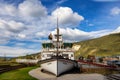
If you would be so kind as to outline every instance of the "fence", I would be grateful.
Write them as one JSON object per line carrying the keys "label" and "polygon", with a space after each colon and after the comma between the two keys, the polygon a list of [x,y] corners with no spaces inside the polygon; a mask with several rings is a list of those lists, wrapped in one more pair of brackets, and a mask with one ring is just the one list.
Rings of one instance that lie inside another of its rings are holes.
{"label": "fence", "polygon": [[5,72],[17,69],[25,67],[27,65],[20,65],[14,66],[6,65],[2,65],[4,66],[0,66],[0,74]]}

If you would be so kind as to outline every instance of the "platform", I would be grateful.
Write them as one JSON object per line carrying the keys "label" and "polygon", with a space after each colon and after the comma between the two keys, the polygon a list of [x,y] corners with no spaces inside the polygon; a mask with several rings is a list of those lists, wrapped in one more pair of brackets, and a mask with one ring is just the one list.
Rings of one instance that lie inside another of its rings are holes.
{"label": "platform", "polygon": [[54,75],[41,72],[41,68],[36,68],[38,69],[34,69],[29,72],[29,74],[33,77],[37,78],[39,80],[106,80],[106,77],[100,74],[95,73],[93,74],[84,74],[74,73],[70,73],[64,74],[59,77],[54,76]]}

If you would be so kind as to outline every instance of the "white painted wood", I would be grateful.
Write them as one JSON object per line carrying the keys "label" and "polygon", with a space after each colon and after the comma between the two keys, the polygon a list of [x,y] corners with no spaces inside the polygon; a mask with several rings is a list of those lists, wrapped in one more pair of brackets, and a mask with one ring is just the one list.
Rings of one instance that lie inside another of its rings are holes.
{"label": "white painted wood", "polygon": [[49,62],[48,62],[41,64],[41,68],[50,72],[56,75],[57,73],[57,60]]}
{"label": "white painted wood", "polygon": [[58,59],[55,60],[50,62],[48,62],[41,64],[42,69],[44,69],[56,75],[57,76],[58,76],[62,73],[67,71],[73,68],[75,63],[73,61],[69,60],[61,59],[56,60]]}
{"label": "white painted wood", "polygon": [[70,60],[59,59],[58,62],[58,74],[56,75],[59,75],[64,72],[71,70],[73,67],[74,69],[74,64],[76,63]]}

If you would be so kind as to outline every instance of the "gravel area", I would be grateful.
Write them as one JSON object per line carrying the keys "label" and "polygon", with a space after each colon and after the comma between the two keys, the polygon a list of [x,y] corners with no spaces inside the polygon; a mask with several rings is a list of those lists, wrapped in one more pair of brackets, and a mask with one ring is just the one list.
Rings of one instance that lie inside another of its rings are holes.
{"label": "gravel area", "polygon": [[41,72],[41,68],[36,68],[38,69],[34,69],[29,72],[29,74],[33,77],[37,78],[39,80],[107,80],[105,79],[106,77],[100,74],[95,73],[93,74],[77,74],[79,73],[75,74],[69,73],[71,74],[67,73],[69,74],[64,74],[59,77],[57,77],[51,74],[48,74]]}

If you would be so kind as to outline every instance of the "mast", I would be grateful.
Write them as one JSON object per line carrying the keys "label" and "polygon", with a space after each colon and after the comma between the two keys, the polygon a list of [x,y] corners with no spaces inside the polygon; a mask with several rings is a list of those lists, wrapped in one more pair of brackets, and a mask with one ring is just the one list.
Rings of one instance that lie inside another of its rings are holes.
{"label": "mast", "polygon": [[56,52],[57,56],[56,54],[57,58],[57,77],[58,75],[58,60],[59,48],[59,33],[58,20],[58,12],[57,15],[57,54]]}
{"label": "mast", "polygon": [[58,21],[58,15],[57,18],[57,53],[56,53],[58,57],[59,51],[59,32]]}

